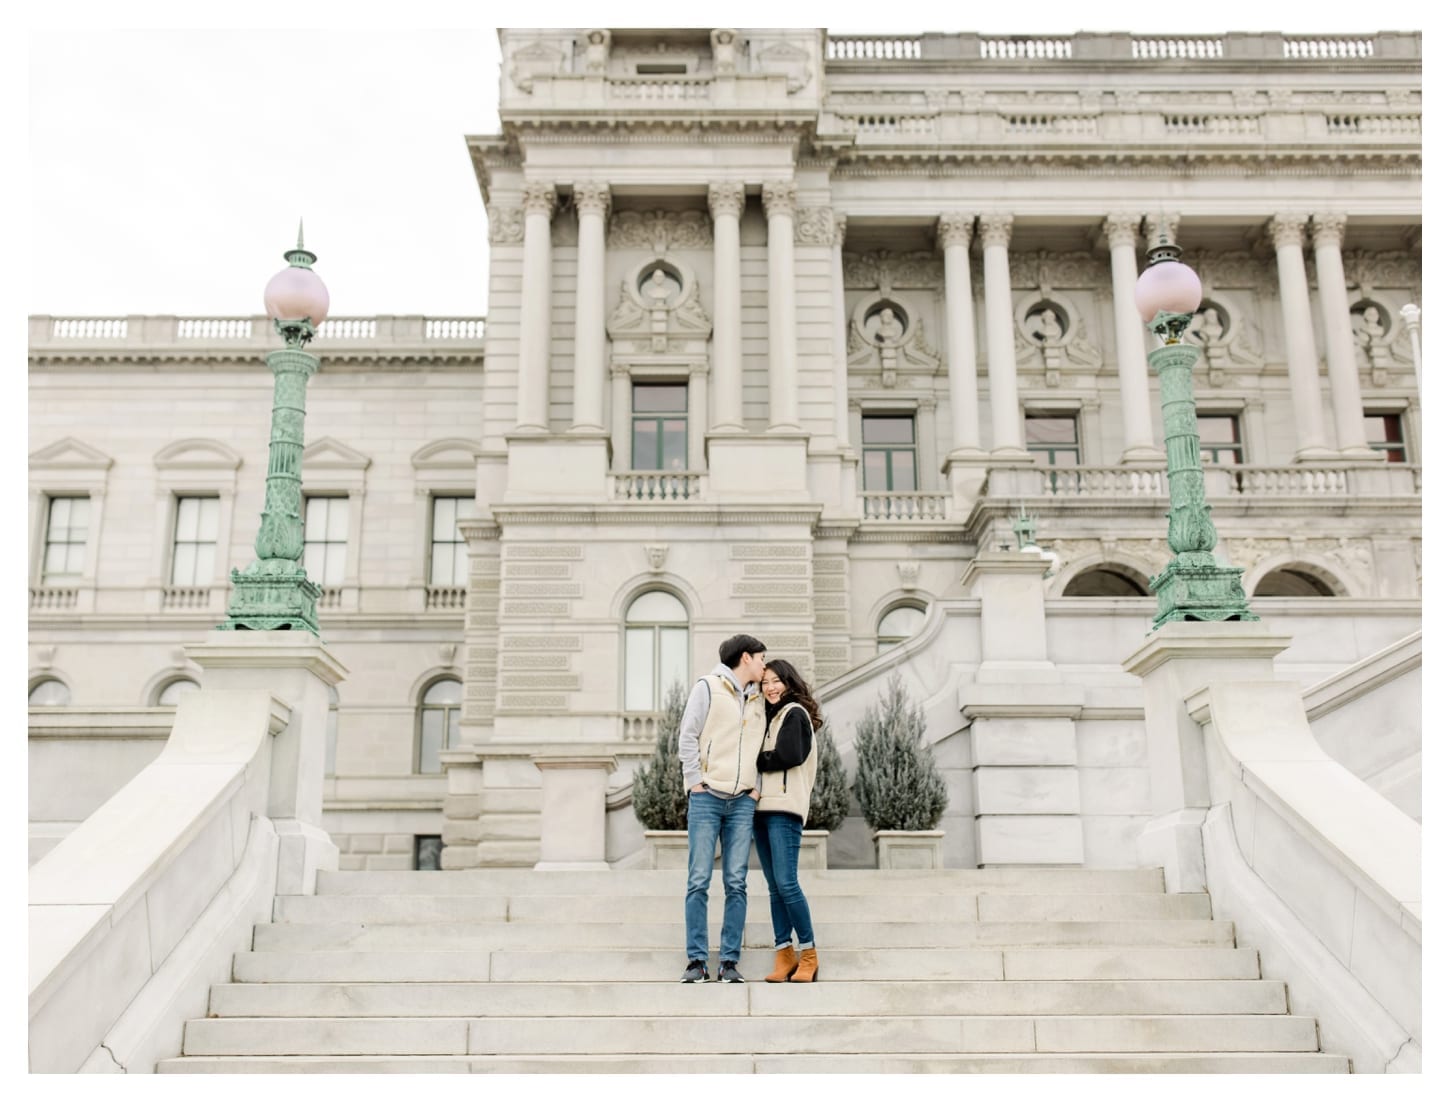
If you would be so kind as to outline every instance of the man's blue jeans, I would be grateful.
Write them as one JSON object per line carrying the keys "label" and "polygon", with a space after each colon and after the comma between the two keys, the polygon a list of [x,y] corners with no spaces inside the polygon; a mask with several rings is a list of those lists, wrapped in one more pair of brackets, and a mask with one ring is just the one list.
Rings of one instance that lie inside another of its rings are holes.
{"label": "man's blue jeans", "polygon": [[746,879],[755,802],[746,792],[728,800],[708,792],[688,793],[688,871],[685,904],[686,952],[689,960],[708,960],[708,895],[717,840],[720,844],[725,900],[720,946],[720,961],[740,961],[747,905]]}
{"label": "man's blue jeans", "polygon": [[814,936],[809,907],[798,879],[798,861],[803,825],[794,815],[776,812],[768,812],[755,816],[754,831],[757,851],[768,888],[775,947],[782,948],[792,945],[792,927],[801,948],[814,948]]}

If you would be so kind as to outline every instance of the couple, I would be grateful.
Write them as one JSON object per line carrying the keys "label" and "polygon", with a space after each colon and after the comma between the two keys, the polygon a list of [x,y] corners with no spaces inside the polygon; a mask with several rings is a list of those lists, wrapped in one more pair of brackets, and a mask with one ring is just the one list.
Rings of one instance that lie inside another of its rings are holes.
{"label": "couple", "polygon": [[[720,982],[745,982],[738,970],[747,908],[746,877],[752,832],[769,893],[776,956],[766,982],[814,982],[819,971],[809,908],[797,876],[799,850],[816,772],[817,754],[812,735],[822,724],[818,708],[799,672],[783,658],[765,662],[765,644],[743,633],[726,640],[719,647],[720,664],[694,685],[680,722],[679,751],[688,803],[688,867],[685,913],[687,966],[680,982],[696,983],[709,981],[707,918],[708,894],[717,839],[720,844],[725,900],[718,975]],[[792,944],[792,930],[799,941],[799,958]]]}

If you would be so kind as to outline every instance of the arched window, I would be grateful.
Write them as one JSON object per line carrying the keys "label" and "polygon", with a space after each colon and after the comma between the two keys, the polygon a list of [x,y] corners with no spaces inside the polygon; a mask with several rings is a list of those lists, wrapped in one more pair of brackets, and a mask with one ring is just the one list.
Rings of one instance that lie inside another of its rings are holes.
{"label": "arched window", "polygon": [[441,751],[458,746],[462,696],[462,682],[454,678],[444,678],[432,682],[423,692],[418,712],[416,773],[442,773],[440,757]]}
{"label": "arched window", "polygon": [[1306,597],[1335,596],[1334,590],[1323,580],[1304,570],[1289,568],[1281,568],[1269,572],[1258,582],[1253,595],[1257,597]]}
{"label": "arched window", "polygon": [[176,705],[182,697],[200,689],[199,683],[190,678],[183,677],[173,679],[165,683],[156,694],[156,705]]}
{"label": "arched window", "polygon": [[335,686],[328,686],[328,693],[329,704],[325,732],[325,776],[335,776],[335,768],[337,741],[337,724],[339,697]]}
{"label": "arched window", "polygon": [[879,622],[877,628],[878,654],[904,641],[919,632],[924,624],[926,617],[925,611],[914,605],[900,605],[888,611]]}
{"label": "arched window", "polygon": [[668,592],[656,590],[643,593],[633,601],[626,612],[624,657],[625,673],[624,710],[628,712],[659,712],[670,686],[677,681],[688,688],[689,676],[688,612],[680,600]]}
{"label": "arched window", "polygon": [[61,681],[54,678],[47,678],[38,682],[30,689],[28,701],[30,706],[68,706],[72,700],[69,688]]}
{"label": "arched window", "polygon": [[1070,579],[1063,591],[1064,597],[1101,597],[1144,596],[1148,593],[1137,580],[1122,571],[1108,567],[1099,567],[1084,571]]}

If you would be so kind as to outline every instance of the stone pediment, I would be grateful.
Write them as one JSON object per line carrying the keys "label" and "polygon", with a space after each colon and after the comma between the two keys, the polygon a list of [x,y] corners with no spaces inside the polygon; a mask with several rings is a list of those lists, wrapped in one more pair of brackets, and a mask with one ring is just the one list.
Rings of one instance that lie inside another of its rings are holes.
{"label": "stone pediment", "polygon": [[244,460],[239,452],[220,441],[206,438],[188,438],[168,444],[155,454],[154,464],[159,469],[177,468],[196,469],[200,468],[237,470]]}
{"label": "stone pediment", "polygon": [[415,469],[453,469],[464,468],[473,469],[476,465],[479,446],[476,441],[460,438],[447,438],[424,445],[411,456],[411,463]]}
{"label": "stone pediment", "polygon": [[109,469],[115,461],[97,449],[73,437],[67,437],[29,454],[29,466],[34,469]]}
{"label": "stone pediment", "polygon": [[323,437],[307,445],[303,453],[304,469],[341,469],[364,470],[370,466],[372,461],[369,457],[351,448],[332,437]]}

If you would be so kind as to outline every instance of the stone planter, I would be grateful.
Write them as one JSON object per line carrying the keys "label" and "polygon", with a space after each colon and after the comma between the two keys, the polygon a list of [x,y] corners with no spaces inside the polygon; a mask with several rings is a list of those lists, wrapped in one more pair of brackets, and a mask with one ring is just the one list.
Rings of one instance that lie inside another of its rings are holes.
{"label": "stone planter", "polygon": [[825,870],[827,866],[827,842],[830,831],[820,830],[804,830],[802,837],[798,865],[799,870]]}
{"label": "stone planter", "polygon": [[648,853],[646,867],[652,869],[686,869],[688,864],[688,831],[664,831],[644,830],[644,838]]}
{"label": "stone planter", "polygon": [[942,842],[944,830],[918,831],[883,830],[874,832],[872,837],[876,847],[878,869],[943,869]]}

